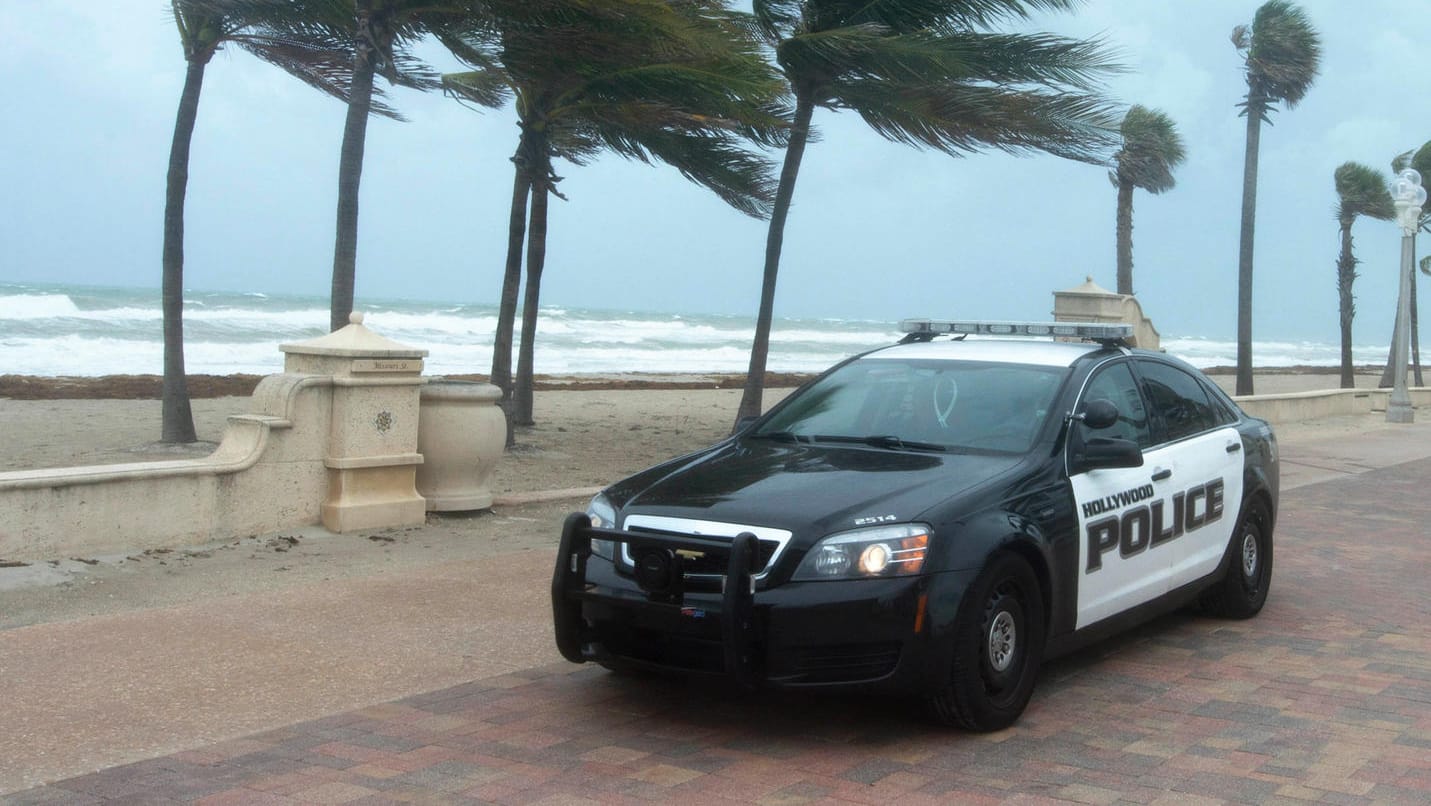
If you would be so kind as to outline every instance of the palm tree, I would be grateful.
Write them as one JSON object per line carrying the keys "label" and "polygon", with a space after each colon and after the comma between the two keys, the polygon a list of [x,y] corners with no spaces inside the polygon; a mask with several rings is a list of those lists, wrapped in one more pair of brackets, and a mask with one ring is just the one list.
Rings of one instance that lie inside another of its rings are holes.
{"label": "palm tree", "polygon": [[206,66],[217,51],[231,42],[331,96],[345,98],[347,93],[351,48],[317,30],[300,30],[308,11],[301,5],[276,0],[171,0],[171,7],[188,67],[177,113],[168,166],[162,254],[163,370],[161,441],[170,443],[193,442],[196,438],[186,380],[183,346],[183,313],[184,214],[190,148]]}
{"label": "palm tree", "polygon": [[1114,69],[1100,43],[1070,40],[1043,34],[1000,34],[987,31],[995,22],[1027,16],[1034,9],[1070,9],[1077,0],[888,0],[853,3],[843,0],[754,0],[755,17],[795,98],[794,119],[769,225],[760,300],[748,374],[736,421],[760,414],[783,233],[816,107],[854,110],[882,137],[908,145],[932,148],[954,155],[992,148],[1015,153],[1042,152],[1106,165],[1116,119],[1110,105],[1091,91],[1096,78]]}
{"label": "palm tree", "polygon": [[1235,47],[1245,55],[1245,73],[1248,91],[1240,106],[1247,119],[1238,280],[1238,334],[1236,395],[1253,395],[1252,362],[1252,298],[1253,252],[1260,129],[1262,122],[1270,122],[1271,107],[1280,102],[1289,109],[1296,106],[1313,83],[1319,68],[1321,49],[1319,36],[1302,10],[1286,0],[1269,0],[1257,10],[1252,25],[1235,27],[1231,38]]}
{"label": "palm tree", "polygon": [[1336,216],[1340,226],[1341,246],[1337,266],[1341,343],[1341,359],[1340,384],[1342,388],[1355,388],[1352,359],[1352,325],[1355,309],[1352,288],[1356,275],[1355,267],[1359,261],[1353,255],[1351,230],[1356,218],[1362,216],[1382,220],[1390,220],[1395,214],[1385,177],[1373,168],[1354,162],[1347,162],[1335,170],[1334,179],[1339,200]]}
{"label": "palm tree", "polygon": [[1160,194],[1174,187],[1175,181],[1171,171],[1185,159],[1184,146],[1175,124],[1166,114],[1134,104],[1128,111],[1121,125],[1123,146],[1114,156],[1114,168],[1108,176],[1118,190],[1116,235],[1117,243],[1117,293],[1132,295],[1132,209],[1133,189],[1140,188],[1154,194]]}
{"label": "palm tree", "polygon": [[483,0],[328,0],[327,5],[338,8],[326,15],[326,25],[350,38],[353,49],[350,91],[340,153],[335,243],[330,306],[330,327],[335,331],[348,323],[354,301],[360,181],[363,164],[367,121],[372,109],[375,76],[380,75],[391,84],[422,90],[439,88],[438,75],[411,53],[409,47],[437,27],[445,25],[471,25],[481,17]]}
{"label": "palm tree", "polygon": [[[768,163],[741,148],[742,139],[775,144],[784,128],[778,106],[781,86],[748,34],[749,16],[731,12],[727,0],[676,3],[669,0],[547,0],[541,3],[518,2],[509,6],[499,0],[487,6],[495,26],[455,37],[442,36],[452,52],[478,70],[444,77],[448,90],[461,99],[490,107],[514,96],[521,136],[513,160],[515,171],[506,266],[490,380],[508,392],[511,425],[532,425],[532,381],[540,283],[544,268],[548,201],[561,181],[552,164],[558,157],[580,166],[605,150],[633,159],[665,161],[745,214],[762,217],[768,212],[772,187]],[[515,384],[511,380],[511,348],[525,234],[527,251],[521,346]]]}
{"label": "palm tree", "polygon": [[[1404,152],[1392,160],[1392,170],[1395,174],[1408,167],[1415,169],[1422,175],[1424,181],[1431,177],[1431,141],[1427,141],[1418,150]],[[1422,376],[1419,353],[1419,336],[1418,329],[1416,272],[1411,274],[1410,305],[1412,363],[1415,386],[1424,386]],[[1394,333],[1400,326],[1398,305],[1398,312],[1394,326],[1392,344],[1379,386],[1384,388],[1393,386],[1394,342]],[[1431,233],[1431,206],[1424,209],[1418,223],[1418,229]],[[1423,260],[1420,265],[1423,273],[1431,274],[1427,261]]]}

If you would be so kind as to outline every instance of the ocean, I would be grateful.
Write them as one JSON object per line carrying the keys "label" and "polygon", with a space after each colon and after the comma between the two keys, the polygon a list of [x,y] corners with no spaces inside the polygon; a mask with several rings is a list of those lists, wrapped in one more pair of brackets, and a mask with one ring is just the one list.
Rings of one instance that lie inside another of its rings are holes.
{"label": "ocean", "polygon": [[[158,290],[35,284],[0,283],[0,373],[40,376],[94,376],[162,373],[162,317]],[[534,367],[541,374],[686,373],[742,373],[747,369],[754,317],[553,308],[542,308]],[[185,293],[186,368],[190,374],[267,374],[282,371],[283,357],[277,345],[324,335],[329,317],[327,297],[274,294],[191,291]],[[490,369],[496,305],[360,299],[357,306],[370,329],[399,342],[430,351],[426,370],[429,375],[485,373]],[[890,343],[899,337],[896,322],[832,319],[778,319],[773,325],[768,369],[780,372],[817,372],[854,353]],[[1331,342],[1254,342],[1255,363],[1262,367],[1302,365],[1336,367],[1340,348]],[[1235,343],[1199,336],[1164,336],[1162,347],[1201,368],[1235,365]],[[1353,350],[1356,363],[1384,363],[1387,345],[1364,345]]]}

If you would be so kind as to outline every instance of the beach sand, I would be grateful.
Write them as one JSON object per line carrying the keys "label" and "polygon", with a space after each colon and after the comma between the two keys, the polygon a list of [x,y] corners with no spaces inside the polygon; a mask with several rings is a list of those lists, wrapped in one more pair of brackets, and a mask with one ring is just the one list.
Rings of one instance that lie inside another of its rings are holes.
{"label": "beach sand", "polygon": [[[711,444],[730,432],[741,391],[729,378],[689,376],[685,379],[666,377],[654,380],[596,379],[547,383],[535,393],[536,426],[517,430],[517,445],[499,468],[493,491],[499,494],[602,485],[654,463]],[[156,399],[0,399],[0,471],[199,457],[211,452],[222,438],[227,416],[247,412],[248,398],[233,395],[192,400],[199,444],[179,446],[159,444],[161,405]],[[1332,368],[1326,372],[1276,371],[1260,372],[1254,383],[1260,395],[1337,388],[1338,376]],[[88,388],[103,394],[142,394],[147,387],[127,379]],[[790,392],[793,385],[767,389],[765,405],[772,405]],[[1376,388],[1379,372],[1363,372],[1356,377],[1360,388]],[[1212,374],[1212,378],[1229,391],[1235,383],[1231,374]],[[707,388],[650,388],[679,384]],[[48,387],[64,386],[62,381],[49,381]],[[225,389],[224,384],[209,384],[206,388]],[[43,379],[32,379],[35,385],[46,385]]]}

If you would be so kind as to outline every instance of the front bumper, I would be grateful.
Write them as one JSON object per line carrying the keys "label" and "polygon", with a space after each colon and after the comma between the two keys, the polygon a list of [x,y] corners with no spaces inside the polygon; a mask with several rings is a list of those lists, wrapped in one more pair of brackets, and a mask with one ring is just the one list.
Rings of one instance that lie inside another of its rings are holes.
{"label": "front bumper", "polygon": [[[584,515],[573,514],[564,527],[552,587],[555,633],[561,654],[573,662],[595,661],[662,670],[727,676],[742,684],[787,687],[851,687],[923,692],[938,690],[946,683],[950,665],[948,634],[959,599],[974,573],[956,572],[884,579],[792,582],[757,591],[753,587],[755,538],[744,534],[734,539],[648,534],[592,528]],[[631,544],[633,555],[652,550],[669,554],[686,549],[725,559],[726,573],[718,591],[654,590],[589,551],[592,538]]]}

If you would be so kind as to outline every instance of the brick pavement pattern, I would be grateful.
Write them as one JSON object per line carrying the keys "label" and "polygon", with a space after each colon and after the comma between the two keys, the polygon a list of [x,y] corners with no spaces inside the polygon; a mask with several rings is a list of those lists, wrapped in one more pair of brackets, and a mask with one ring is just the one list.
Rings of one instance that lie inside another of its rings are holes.
{"label": "brick pavement pattern", "polygon": [[475,682],[71,779],[0,799],[5,804],[169,803],[232,804],[345,803],[857,803],[1431,803],[1431,501],[1423,494],[1431,459],[1301,488],[1284,494],[1276,538],[1273,590],[1260,617],[1233,623],[1180,612],[1045,666],[1031,706],[1017,725],[1001,733],[971,736],[922,721],[916,705],[891,699],[714,691],[688,682],[614,676],[591,666],[553,665]]}

